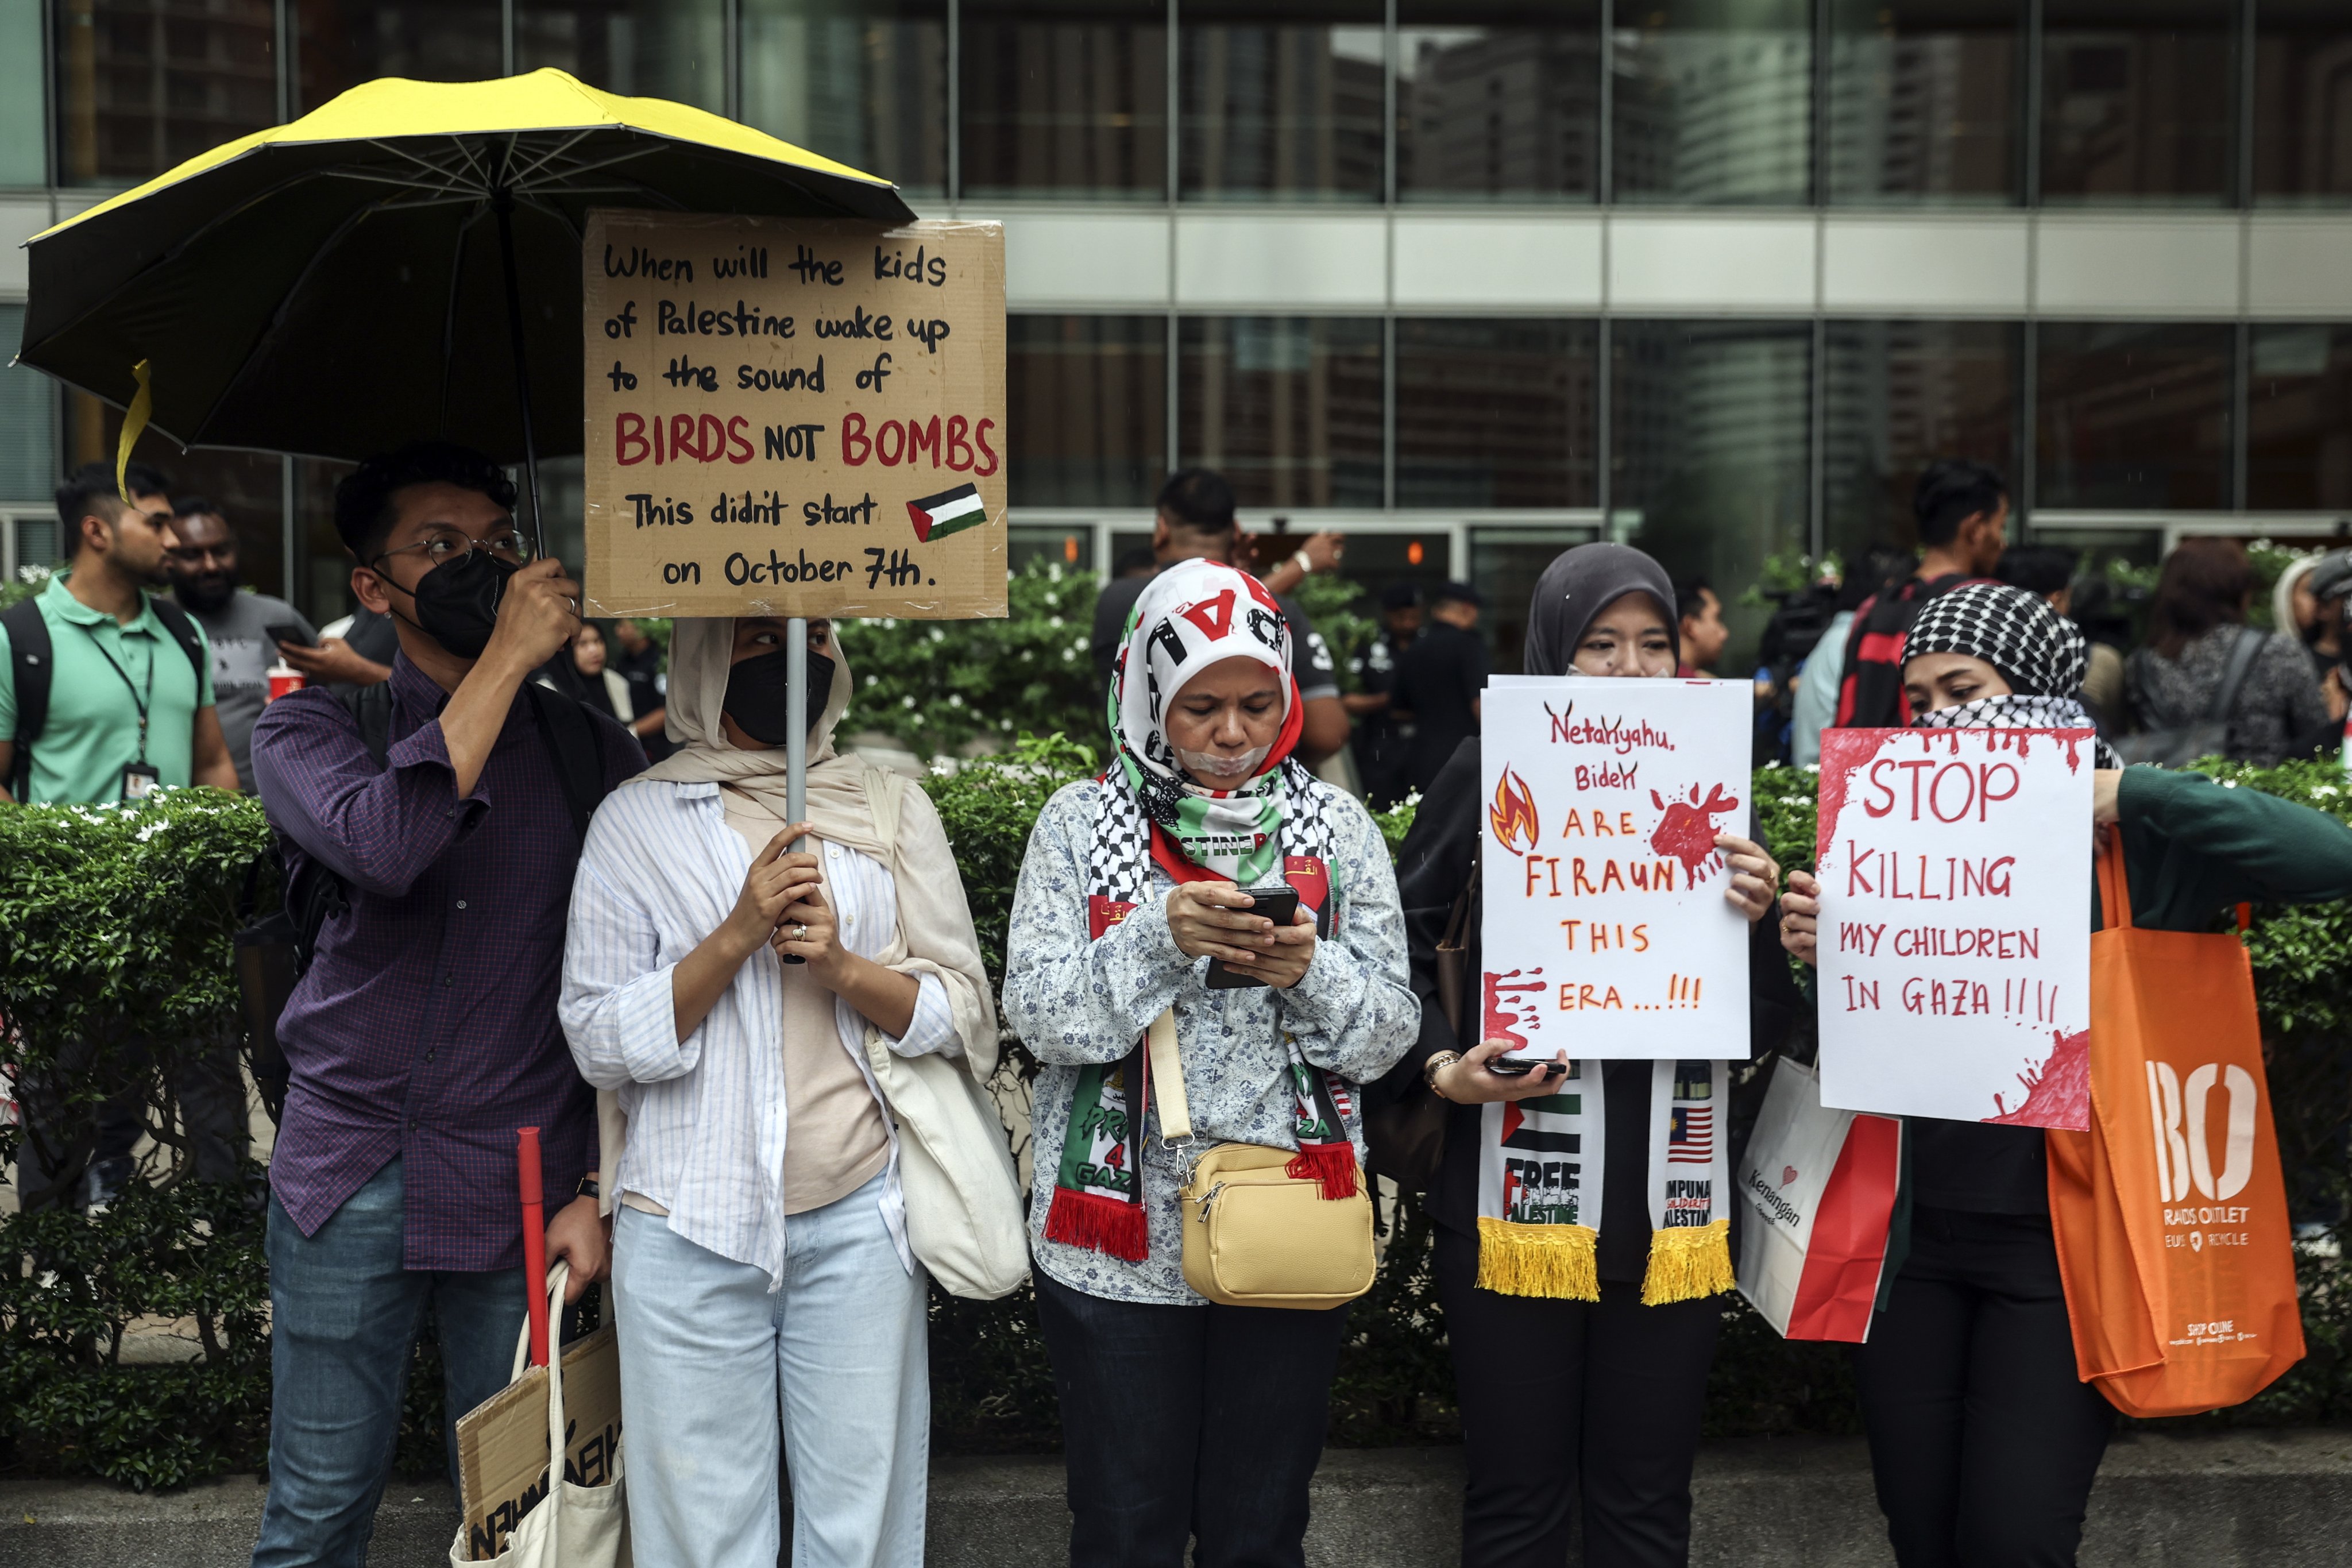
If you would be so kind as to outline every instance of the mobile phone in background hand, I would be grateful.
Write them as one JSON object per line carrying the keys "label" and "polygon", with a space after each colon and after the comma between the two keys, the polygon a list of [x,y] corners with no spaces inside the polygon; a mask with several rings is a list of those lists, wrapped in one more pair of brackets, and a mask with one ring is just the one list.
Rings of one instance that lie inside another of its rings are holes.
{"label": "mobile phone in background hand", "polygon": [[1532,1071],[1553,1069],[1560,1076],[1565,1077],[1565,1066],[1554,1059],[1522,1058],[1515,1059],[1507,1056],[1499,1055],[1487,1060],[1485,1065],[1487,1070],[1500,1076],[1511,1077],[1523,1076]]}
{"label": "mobile phone in background hand", "polygon": [[300,625],[294,623],[278,623],[267,626],[266,634],[274,645],[281,643],[305,647],[316,647],[314,639]]}
{"label": "mobile phone in background hand", "polygon": [[[1254,900],[1252,908],[1244,912],[1270,918],[1277,928],[1295,923],[1299,897],[1296,889],[1285,883],[1239,889]],[[1263,978],[1227,964],[1221,959],[1211,959],[1204,983],[1209,989],[1265,987],[1268,983]]]}

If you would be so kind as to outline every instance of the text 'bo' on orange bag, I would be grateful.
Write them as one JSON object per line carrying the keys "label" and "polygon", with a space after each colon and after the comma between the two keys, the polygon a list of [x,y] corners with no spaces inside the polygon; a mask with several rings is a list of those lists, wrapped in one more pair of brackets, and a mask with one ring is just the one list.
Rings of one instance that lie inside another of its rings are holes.
{"label": "text 'bo' on orange bag", "polygon": [[2112,833],[2098,867],[2106,924],[2092,940],[2090,1061],[2093,1118],[2087,1132],[2047,1131],[2050,1202],[2079,1372],[2125,1414],[2147,1417],[2200,1413],[2247,1401],[2304,1355],[2290,1226],[2262,1053],[2250,960],[2238,936],[2135,928],[2118,833]]}

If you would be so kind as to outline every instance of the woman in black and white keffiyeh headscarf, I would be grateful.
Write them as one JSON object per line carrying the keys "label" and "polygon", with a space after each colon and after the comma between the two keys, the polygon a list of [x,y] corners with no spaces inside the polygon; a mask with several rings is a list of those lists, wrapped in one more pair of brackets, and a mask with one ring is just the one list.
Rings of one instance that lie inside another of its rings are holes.
{"label": "woman in black and white keffiyeh headscarf", "polygon": [[[2095,1386],[2079,1378],[2050,1214],[2043,1131],[2037,1126],[1906,1117],[1905,1141],[1910,1247],[1854,1360],[1856,1387],[1888,1531],[1898,1563],[2074,1562],[2089,1494],[2115,1415]],[[2352,832],[2324,814],[2250,788],[2229,788],[2194,772],[2123,767],[2102,742],[2092,781],[2093,821],[2120,840],[2136,927],[2178,932],[2207,930],[2218,910],[2239,900],[2317,902],[2352,897]],[[1920,728],[2087,728],[2091,724],[2075,695],[2086,664],[2083,637],[2035,595],[1979,583],[1927,600],[1905,647],[1904,689]],[[1811,964],[1819,935],[1819,884],[1799,870],[1783,898],[1783,946]],[[2021,922],[2046,919],[2046,912],[2020,908]]]}
{"label": "woman in black and white keffiyeh headscarf", "polygon": [[[2041,597],[2019,588],[1989,583],[1962,586],[1927,601],[1906,643],[1905,683],[1916,728],[2095,728],[2078,696],[2088,661],[2084,637]],[[2096,767],[2110,770],[2122,764],[2103,739],[2096,745]]]}

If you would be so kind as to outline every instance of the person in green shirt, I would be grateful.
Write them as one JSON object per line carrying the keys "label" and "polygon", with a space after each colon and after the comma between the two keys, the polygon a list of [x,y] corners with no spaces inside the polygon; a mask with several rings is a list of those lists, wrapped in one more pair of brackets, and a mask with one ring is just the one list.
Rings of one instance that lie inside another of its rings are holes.
{"label": "person in green shirt", "polygon": [[[2072,1563],[2114,1413],[2097,1389],[2079,1379],[2050,1216],[2043,1134],[2039,1128],[1907,1118],[1911,1247],[1853,1364],[1879,1500],[1900,1568],[1939,1568],[1957,1563]],[[2330,816],[2252,789],[2225,787],[2202,774],[2120,764],[2099,742],[2092,783],[2095,831],[2121,836],[2136,927],[2189,931],[2209,930],[2218,910],[2238,902],[2321,902],[2352,898],[2352,831]],[[1904,689],[1917,728],[2091,728],[2076,695],[2087,663],[2082,634],[2038,596],[2010,586],[1974,583],[1928,601],[1905,646]],[[1783,901],[1783,947],[1806,963],[1815,963],[1820,902],[1816,879],[1795,871]]]}
{"label": "person in green shirt", "polygon": [[[5,626],[0,626],[0,783],[12,801],[21,776],[25,799],[37,803],[104,802],[136,797],[151,787],[203,784],[236,791],[238,776],[214,705],[208,656],[192,659],[157,609],[154,590],[167,584],[166,556],[172,511],[163,476],[141,464],[126,471],[129,502],[117,493],[111,466],[93,462],[76,470],[58,491],[60,520],[72,547],[70,569],[54,577],[36,602],[52,648],[46,721],[37,737],[20,735],[15,650]],[[18,773],[18,748],[29,750],[29,770]]]}
{"label": "person in green shirt", "polygon": [[[171,509],[163,475],[135,464],[123,476],[134,500],[121,499],[112,466],[95,462],[74,471],[58,492],[60,519],[72,547],[71,567],[0,622],[0,780],[32,803],[110,802],[133,797],[154,786],[205,784],[235,792],[237,776],[215,709],[203,633],[174,605],[159,615],[153,589],[163,585]],[[26,1137],[17,1175],[26,1209],[68,1202],[93,1211],[107,1205],[135,1173],[132,1153],[144,1126],[144,1062],[165,1057],[198,1180],[227,1182],[239,1178],[247,1138],[243,1081],[233,1043],[197,1057],[184,1045],[137,1044],[123,1052],[87,1041],[63,1048],[54,1068],[26,1075],[18,1087]],[[36,735],[20,735],[16,648],[7,624],[32,614],[50,644],[47,718]],[[95,1075],[122,1087],[98,1107],[94,1129],[68,1110],[66,1086]],[[20,745],[30,753],[22,774],[16,768]]]}

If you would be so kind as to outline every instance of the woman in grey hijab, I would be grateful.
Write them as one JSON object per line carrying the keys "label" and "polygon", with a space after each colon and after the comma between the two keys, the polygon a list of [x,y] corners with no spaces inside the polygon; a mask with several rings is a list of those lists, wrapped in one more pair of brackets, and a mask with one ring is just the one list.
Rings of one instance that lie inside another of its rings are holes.
{"label": "woman in grey hijab", "polygon": [[[1489,1066],[1505,1043],[1456,1037],[1438,996],[1435,949],[1459,898],[1468,895],[1466,973],[1478,974],[1479,904],[1474,874],[1484,823],[1479,740],[1465,741],[1426,793],[1399,859],[1413,985],[1423,1004],[1418,1045],[1379,1088],[1389,1102],[1426,1092],[1446,1100],[1444,1149],[1424,1202],[1437,1226],[1435,1270],[1454,1355],[1468,1462],[1462,1556],[1465,1568],[1564,1563],[1575,1528],[1575,1500],[1583,1498],[1583,1561],[1596,1568],[1684,1564],[1689,1553],[1690,1475],[1722,1304],[1706,1298],[1643,1304],[1653,1226],[1646,1199],[1653,1063],[1601,1063],[1603,1162],[1596,1300],[1505,1294],[1477,1285],[1483,1105],[1562,1092],[1561,1067],[1507,1077]],[[1660,679],[1675,676],[1680,652],[1670,578],[1648,554],[1618,543],[1591,543],[1562,552],[1539,577],[1530,603],[1525,661],[1528,674]],[[1779,868],[1752,839],[1727,834],[1717,840],[1731,875],[1726,897],[1752,922],[1756,1003],[1777,1012],[1801,1005],[1772,934]],[[1726,1039],[1718,1057],[1748,1058],[1750,1039]]]}

